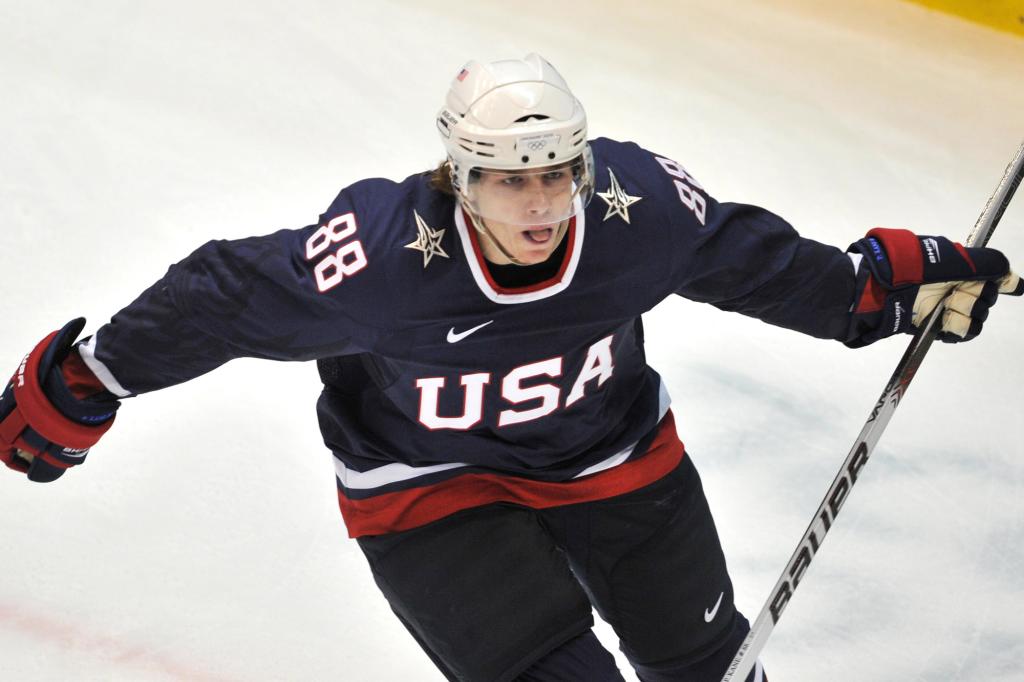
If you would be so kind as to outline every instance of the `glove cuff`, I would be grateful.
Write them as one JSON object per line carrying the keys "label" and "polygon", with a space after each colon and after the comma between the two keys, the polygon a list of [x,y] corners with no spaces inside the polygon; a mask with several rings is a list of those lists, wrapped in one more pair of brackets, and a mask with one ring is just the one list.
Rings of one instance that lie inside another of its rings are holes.
{"label": "glove cuff", "polygon": [[[100,423],[87,424],[71,419],[59,410],[45,392],[41,377],[49,374],[61,353],[65,355],[82,325],[76,320],[43,339],[23,361],[12,380],[14,397],[18,410],[27,424],[31,424],[33,430],[48,441],[59,444],[65,448],[77,451],[86,450],[96,443],[113,423],[114,413],[104,405],[102,416],[91,408],[82,413],[82,422],[103,419]],[[114,411],[119,405],[115,402]]]}
{"label": "glove cuff", "polygon": [[865,257],[873,262],[874,269],[882,275],[881,280],[897,288],[921,283],[924,276],[921,239],[910,230],[883,228],[874,228],[868,232],[864,240],[868,247]]}

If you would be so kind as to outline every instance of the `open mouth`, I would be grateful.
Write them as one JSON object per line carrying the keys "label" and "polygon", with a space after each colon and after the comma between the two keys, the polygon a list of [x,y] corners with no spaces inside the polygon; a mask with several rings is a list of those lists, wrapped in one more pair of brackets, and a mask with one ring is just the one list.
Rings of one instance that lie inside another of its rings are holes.
{"label": "open mouth", "polygon": [[555,231],[553,227],[544,227],[540,228],[530,229],[521,233],[526,240],[531,243],[540,245],[548,243],[552,238]]}

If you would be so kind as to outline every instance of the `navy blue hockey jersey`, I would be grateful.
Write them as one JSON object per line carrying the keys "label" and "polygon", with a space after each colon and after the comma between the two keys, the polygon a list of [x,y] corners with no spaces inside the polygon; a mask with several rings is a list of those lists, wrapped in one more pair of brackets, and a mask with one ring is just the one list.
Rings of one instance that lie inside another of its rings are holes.
{"label": "navy blue hockey jersey", "polygon": [[325,385],[317,407],[325,443],[334,452],[340,504],[351,535],[377,534],[417,526],[468,507],[498,501],[544,506],[622,494],[661,476],[683,456],[668,415],[668,398],[658,374],[645,363],[640,315],[673,293],[819,337],[845,340],[856,281],[851,260],[841,250],[802,238],[782,218],[755,206],[715,202],[680,165],[627,142],[592,140],[598,195],[569,224],[562,263],[551,279],[522,289],[504,289],[494,281],[483,259],[475,229],[451,196],[430,188],[427,172],[398,183],[381,179],[363,180],[343,190],[315,225],[234,241],[211,241],[186,258],[79,347],[84,360],[111,392],[124,397],[187,381],[237,357],[319,361]]}

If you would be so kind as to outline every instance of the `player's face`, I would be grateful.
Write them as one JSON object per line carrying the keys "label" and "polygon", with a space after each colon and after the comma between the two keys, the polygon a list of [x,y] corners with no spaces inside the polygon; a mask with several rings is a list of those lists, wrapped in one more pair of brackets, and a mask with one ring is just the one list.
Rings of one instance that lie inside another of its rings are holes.
{"label": "player's face", "polygon": [[[547,259],[558,245],[565,231],[564,224],[573,211],[574,187],[571,169],[567,163],[559,166],[523,171],[485,171],[473,185],[474,208],[493,237],[500,242],[503,249],[520,263],[529,264],[540,263]],[[484,242],[484,256],[498,263],[508,260],[499,253],[489,253],[488,244]]]}

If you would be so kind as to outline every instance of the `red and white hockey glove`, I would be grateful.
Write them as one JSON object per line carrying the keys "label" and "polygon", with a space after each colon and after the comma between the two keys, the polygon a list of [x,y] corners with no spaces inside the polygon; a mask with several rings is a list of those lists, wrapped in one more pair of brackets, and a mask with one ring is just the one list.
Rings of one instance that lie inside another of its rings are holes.
{"label": "red and white hockey glove", "polygon": [[48,482],[58,479],[69,467],[82,463],[89,450],[111,426],[120,403],[107,393],[86,399],[73,393],[60,364],[72,353],[72,347],[86,321],[79,317],[45,338],[25,357],[0,398],[0,460],[10,468],[26,474],[29,479],[38,482]]}
{"label": "red and white hockey glove", "polygon": [[862,256],[858,271],[858,286],[853,311],[853,328],[847,346],[858,347],[897,333],[912,332],[926,319],[940,302],[948,296],[938,339],[945,342],[969,341],[979,334],[991,308],[1000,293],[1020,296],[1024,291],[1024,283],[1011,271],[1006,257],[998,250],[982,247],[968,248],[942,237],[920,236],[906,230],[875,228],[862,239],[851,245],[848,251]]}

